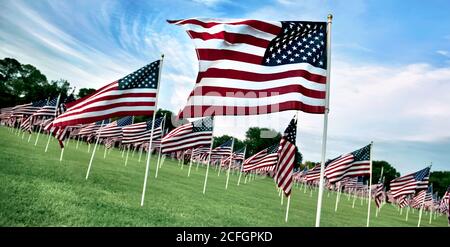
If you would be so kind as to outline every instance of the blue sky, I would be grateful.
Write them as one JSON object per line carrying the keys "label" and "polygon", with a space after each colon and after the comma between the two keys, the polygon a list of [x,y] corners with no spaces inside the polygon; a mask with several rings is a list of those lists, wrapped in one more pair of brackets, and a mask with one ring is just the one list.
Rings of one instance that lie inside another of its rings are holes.
{"label": "blue sky", "polygon": [[[165,54],[161,88],[160,107],[177,112],[183,106],[194,83],[197,71],[197,62],[193,44],[182,28],[165,23],[167,19],[176,19],[196,17],[237,18],[254,18],[266,20],[325,20],[328,13],[334,14],[332,37],[331,89],[328,149],[327,158],[352,151],[374,140],[374,159],[383,159],[389,161],[402,173],[412,172],[433,162],[433,170],[450,170],[450,19],[447,12],[450,8],[450,1],[425,1],[353,0],[329,1],[319,0],[297,1],[292,0],[256,1],[209,0],[177,1],[100,1],[77,0],[39,1],[12,1],[0,0],[0,57],[13,57],[24,63],[32,63],[52,79],[65,78],[78,88],[87,87],[97,88],[107,83],[120,78]],[[294,112],[284,112],[267,115],[250,117],[220,117],[215,131],[215,135],[230,134],[243,138],[246,129],[251,126],[269,127],[282,132]],[[300,114],[297,143],[307,160],[319,161],[320,155],[322,124],[322,115]]]}

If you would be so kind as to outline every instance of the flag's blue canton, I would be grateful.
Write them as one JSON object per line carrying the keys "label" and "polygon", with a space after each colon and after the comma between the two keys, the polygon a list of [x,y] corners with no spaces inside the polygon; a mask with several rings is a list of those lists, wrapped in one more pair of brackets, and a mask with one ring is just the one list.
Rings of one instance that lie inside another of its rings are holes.
{"label": "flag's blue canton", "polygon": [[[163,119],[162,117],[160,118],[159,118],[155,120],[155,124],[154,128],[158,128],[160,125]],[[153,129],[152,128],[152,120],[148,120],[150,121],[147,121],[147,125],[146,129],[149,130]]]}
{"label": "flag's blue canton", "polygon": [[424,180],[424,178],[429,176],[430,168],[428,167],[415,173],[414,178],[416,181],[420,181]]}
{"label": "flag's blue canton", "polygon": [[132,122],[132,116],[129,116],[122,118],[118,120],[117,121],[117,126],[121,127],[123,126],[130,125]]}
{"label": "flag's blue canton", "polygon": [[193,132],[197,132],[212,131],[213,123],[211,116],[206,118],[202,119],[192,122],[193,128]]}
{"label": "flag's blue canton", "polygon": [[232,139],[231,139],[227,141],[221,145],[219,146],[222,147],[231,147],[232,143]]}
{"label": "flag's blue canton", "polygon": [[40,101],[32,102],[32,106],[35,107],[42,107],[46,105],[47,101],[48,100],[38,100]]}
{"label": "flag's blue canton", "polygon": [[353,152],[352,151],[353,158],[355,162],[358,161],[363,161],[370,160],[370,146],[371,146],[370,144],[360,149]]}
{"label": "flag's blue canton", "polygon": [[158,85],[158,81],[160,62],[159,60],[145,66],[121,79],[118,81],[119,89],[124,89],[124,90],[128,89],[139,88],[152,88],[156,89]]}
{"label": "flag's blue canton", "polygon": [[268,148],[267,153],[270,154],[275,153],[279,150],[278,149],[279,144],[278,143],[273,145],[269,147]]}
{"label": "flag's blue canton", "polygon": [[308,63],[315,67],[326,69],[327,60],[326,53],[326,22],[308,22],[290,21],[288,22],[282,22],[282,30],[270,43],[265,53],[263,60],[263,65],[273,66],[298,63]]}
{"label": "flag's blue canton", "polygon": [[283,138],[287,139],[290,143],[295,144],[296,136],[296,123],[297,123],[295,119],[292,119],[289,124],[284,133],[284,134]]}
{"label": "flag's blue canton", "polygon": [[55,98],[51,100],[45,105],[50,106],[56,106],[57,100],[57,98]]}
{"label": "flag's blue canton", "polygon": [[110,119],[106,119],[102,121],[99,121],[95,122],[95,125],[102,125],[103,122],[103,125],[108,124],[110,123]]}

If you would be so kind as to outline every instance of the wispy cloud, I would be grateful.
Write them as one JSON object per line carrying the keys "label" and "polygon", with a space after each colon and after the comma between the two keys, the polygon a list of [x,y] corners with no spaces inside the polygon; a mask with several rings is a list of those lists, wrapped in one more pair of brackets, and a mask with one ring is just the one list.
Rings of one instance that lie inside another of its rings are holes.
{"label": "wispy cloud", "polygon": [[231,1],[229,0],[193,0],[193,2],[208,6],[209,7],[213,7],[218,5],[219,4],[228,3]]}
{"label": "wispy cloud", "polygon": [[448,51],[443,50],[439,50],[435,52],[437,53],[448,58],[450,58],[450,52]]}

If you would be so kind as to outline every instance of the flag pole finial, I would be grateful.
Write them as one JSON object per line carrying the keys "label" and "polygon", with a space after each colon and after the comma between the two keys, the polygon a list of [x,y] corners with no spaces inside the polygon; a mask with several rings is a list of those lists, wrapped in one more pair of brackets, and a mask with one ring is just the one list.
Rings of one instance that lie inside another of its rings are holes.
{"label": "flag pole finial", "polygon": [[332,14],[328,14],[328,17],[327,15],[328,22],[332,22],[333,16]]}

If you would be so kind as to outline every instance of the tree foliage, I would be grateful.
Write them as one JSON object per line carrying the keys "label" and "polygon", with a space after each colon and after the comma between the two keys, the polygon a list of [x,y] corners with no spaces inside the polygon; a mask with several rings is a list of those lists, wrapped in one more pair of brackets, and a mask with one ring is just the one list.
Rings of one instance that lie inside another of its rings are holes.
{"label": "tree foliage", "polygon": [[77,97],[80,98],[84,97],[91,94],[96,91],[94,88],[81,88],[78,93]]}
{"label": "tree foliage", "polygon": [[0,107],[12,106],[20,104],[29,103],[33,101],[57,97],[61,92],[62,98],[66,98],[70,89],[70,85],[68,81],[64,79],[48,81],[45,75],[40,72],[37,68],[29,64],[22,64],[15,59],[11,58],[5,58],[0,60]]}
{"label": "tree foliage", "polygon": [[247,145],[247,157],[248,157],[262,150],[263,149],[280,142],[281,137],[280,133],[273,130],[267,128],[251,127],[247,130],[246,134],[246,138],[244,141],[245,145]]}
{"label": "tree foliage", "polygon": [[434,185],[433,186],[433,193],[438,192],[439,197],[442,197],[445,192],[450,184],[450,172],[448,171],[432,171],[430,175],[429,183]]}
{"label": "tree foliage", "polygon": [[383,166],[383,171],[384,183],[388,190],[390,188],[389,183],[392,180],[400,176],[400,174],[391,164],[386,161],[373,161],[372,164],[372,184],[374,184],[378,183],[380,178],[381,173],[381,169]]}

